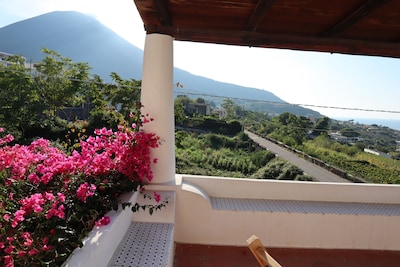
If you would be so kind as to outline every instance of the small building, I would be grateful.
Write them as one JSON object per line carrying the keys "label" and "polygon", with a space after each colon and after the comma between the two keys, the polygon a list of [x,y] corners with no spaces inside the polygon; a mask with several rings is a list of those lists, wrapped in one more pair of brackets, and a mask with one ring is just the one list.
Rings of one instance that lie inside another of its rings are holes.
{"label": "small building", "polygon": [[194,114],[205,115],[207,116],[210,115],[211,109],[209,104],[203,103],[189,103],[184,107],[186,113],[192,115]]}
{"label": "small building", "polygon": [[364,152],[372,154],[383,157],[388,158],[392,158],[392,156],[388,154],[383,152],[377,151],[370,149],[364,148]]}

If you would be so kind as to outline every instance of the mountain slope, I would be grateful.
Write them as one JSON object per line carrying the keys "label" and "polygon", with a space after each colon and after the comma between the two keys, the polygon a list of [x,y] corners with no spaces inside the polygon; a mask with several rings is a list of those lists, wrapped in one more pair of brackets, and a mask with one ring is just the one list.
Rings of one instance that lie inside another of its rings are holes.
{"label": "mountain slope", "polygon": [[[98,74],[106,79],[113,70],[125,78],[135,77],[136,78],[141,77],[142,67],[143,51],[128,42],[103,25],[95,19],[89,16],[76,12],[66,12],[53,12],[15,23],[7,26],[0,29],[0,51],[15,54],[22,54],[26,57],[28,61],[36,62],[44,58],[39,49],[44,47],[55,51],[76,61],[84,62],[88,62],[93,69],[93,73]],[[123,62],[124,68],[120,67],[121,62]]]}
{"label": "mountain slope", "polygon": [[[67,11],[49,13],[25,20],[0,28],[0,51],[13,54],[24,55],[28,61],[36,62],[44,58],[39,49],[44,47],[55,51],[77,62],[88,62],[92,68],[92,72],[101,76],[104,80],[109,81],[109,73],[115,72],[125,79],[133,78],[139,80],[141,79],[142,71],[143,51],[134,46],[92,17],[77,12]],[[271,113],[281,113],[286,111],[305,116],[312,115],[318,117],[322,115],[312,110],[296,106],[284,105],[284,101],[268,91],[225,83],[194,75],[174,67],[174,81],[184,84],[185,88],[181,93],[195,93],[200,95],[188,95],[193,98],[202,97],[208,99],[207,95],[215,95],[233,98],[245,107]],[[214,103],[220,104],[222,98],[213,98]],[[270,102],[282,103],[277,105]],[[254,99],[260,102],[249,101]]]}

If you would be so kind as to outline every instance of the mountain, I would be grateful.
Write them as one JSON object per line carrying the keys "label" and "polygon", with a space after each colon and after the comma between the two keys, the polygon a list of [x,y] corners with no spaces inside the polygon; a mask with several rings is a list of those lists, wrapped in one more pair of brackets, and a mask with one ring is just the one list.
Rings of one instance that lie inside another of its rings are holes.
{"label": "mountain", "polygon": [[[115,72],[125,79],[133,78],[137,80],[141,79],[142,71],[143,51],[136,47],[90,16],[72,11],[57,11],[31,18],[0,28],[0,51],[12,54],[23,55],[31,62],[36,62],[42,59],[44,55],[40,52],[40,48],[47,48],[55,51],[77,62],[88,62],[92,68],[92,72],[101,76],[104,80],[109,81],[110,72]],[[176,89],[177,94],[187,94],[192,98],[200,97],[214,101],[218,105],[223,99],[219,97],[208,97],[207,95],[214,95],[232,98],[239,104],[247,109],[277,114],[287,111],[298,115],[320,117],[318,112],[302,107],[290,105],[270,92],[264,90],[220,82],[203,77],[194,75],[178,68],[174,68],[174,80],[184,85],[186,89],[182,90]]]}
{"label": "mountain", "polygon": [[20,55],[24,55],[28,61],[36,62],[41,60],[44,56],[39,50],[44,47],[55,51],[77,62],[88,62],[93,69],[93,73],[95,73],[106,79],[112,71],[116,72],[124,78],[141,78],[142,68],[143,51],[119,36],[92,17],[76,12],[68,12],[52,12],[29,19],[25,20],[0,28],[0,51],[12,54]]}

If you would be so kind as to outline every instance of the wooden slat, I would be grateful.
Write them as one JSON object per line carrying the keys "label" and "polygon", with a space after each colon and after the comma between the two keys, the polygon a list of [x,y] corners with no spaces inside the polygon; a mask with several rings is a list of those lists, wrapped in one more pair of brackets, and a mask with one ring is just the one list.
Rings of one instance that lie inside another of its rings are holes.
{"label": "wooden slat", "polygon": [[282,267],[272,256],[268,254],[264,247],[262,243],[257,236],[253,235],[248,239],[247,240],[248,246],[251,251],[260,265],[262,267]]}
{"label": "wooden slat", "polygon": [[368,0],[362,5],[349,15],[337,24],[323,34],[323,36],[333,36],[343,31],[359,21],[360,20],[366,16],[374,10],[378,8],[387,2],[387,0]]}
{"label": "wooden slat", "polygon": [[262,21],[264,17],[264,15],[271,6],[275,1],[276,0],[259,0],[249,20],[247,29],[250,31],[251,31],[255,32]]}
{"label": "wooden slat", "polygon": [[175,40],[262,47],[269,48],[277,48],[350,54],[393,57],[400,58],[399,35],[400,19],[399,21],[400,0],[356,0],[334,1],[258,0],[166,0],[134,0],[143,21],[148,34],[157,33],[171,35]]}
{"label": "wooden slat", "polygon": [[163,33],[173,36],[175,40],[200,42],[235,45],[239,45],[255,47],[293,49],[298,50],[327,52],[360,55],[386,56],[400,58],[400,54],[399,43],[394,42],[374,41],[370,40],[344,39],[334,38],[334,44],[331,37],[298,36],[279,34],[266,34],[258,32],[238,31],[207,30],[203,30],[184,28],[176,29],[172,27],[159,26],[155,25],[146,25],[145,30],[149,33]]}
{"label": "wooden slat", "polygon": [[172,22],[170,17],[169,12],[167,8],[167,1],[165,0],[153,0],[156,12],[156,13],[161,24],[161,25],[170,26],[172,25]]}

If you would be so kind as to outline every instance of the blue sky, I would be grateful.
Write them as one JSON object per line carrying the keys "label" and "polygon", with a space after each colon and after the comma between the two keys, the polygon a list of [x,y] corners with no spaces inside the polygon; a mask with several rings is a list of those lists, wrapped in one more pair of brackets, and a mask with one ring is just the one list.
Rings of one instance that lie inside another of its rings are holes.
{"label": "blue sky", "polygon": [[[386,110],[395,112],[367,112],[363,111],[310,107],[330,117],[337,118],[372,118],[398,120],[400,126],[400,59],[377,57],[355,56],[336,54],[242,47],[184,42],[174,42],[174,66],[194,74],[225,82],[268,90],[289,103],[322,106],[375,110]],[[145,35],[143,24],[132,0],[0,0],[0,27],[25,19],[56,10],[73,10],[94,16],[104,24],[136,46],[143,49]]]}

